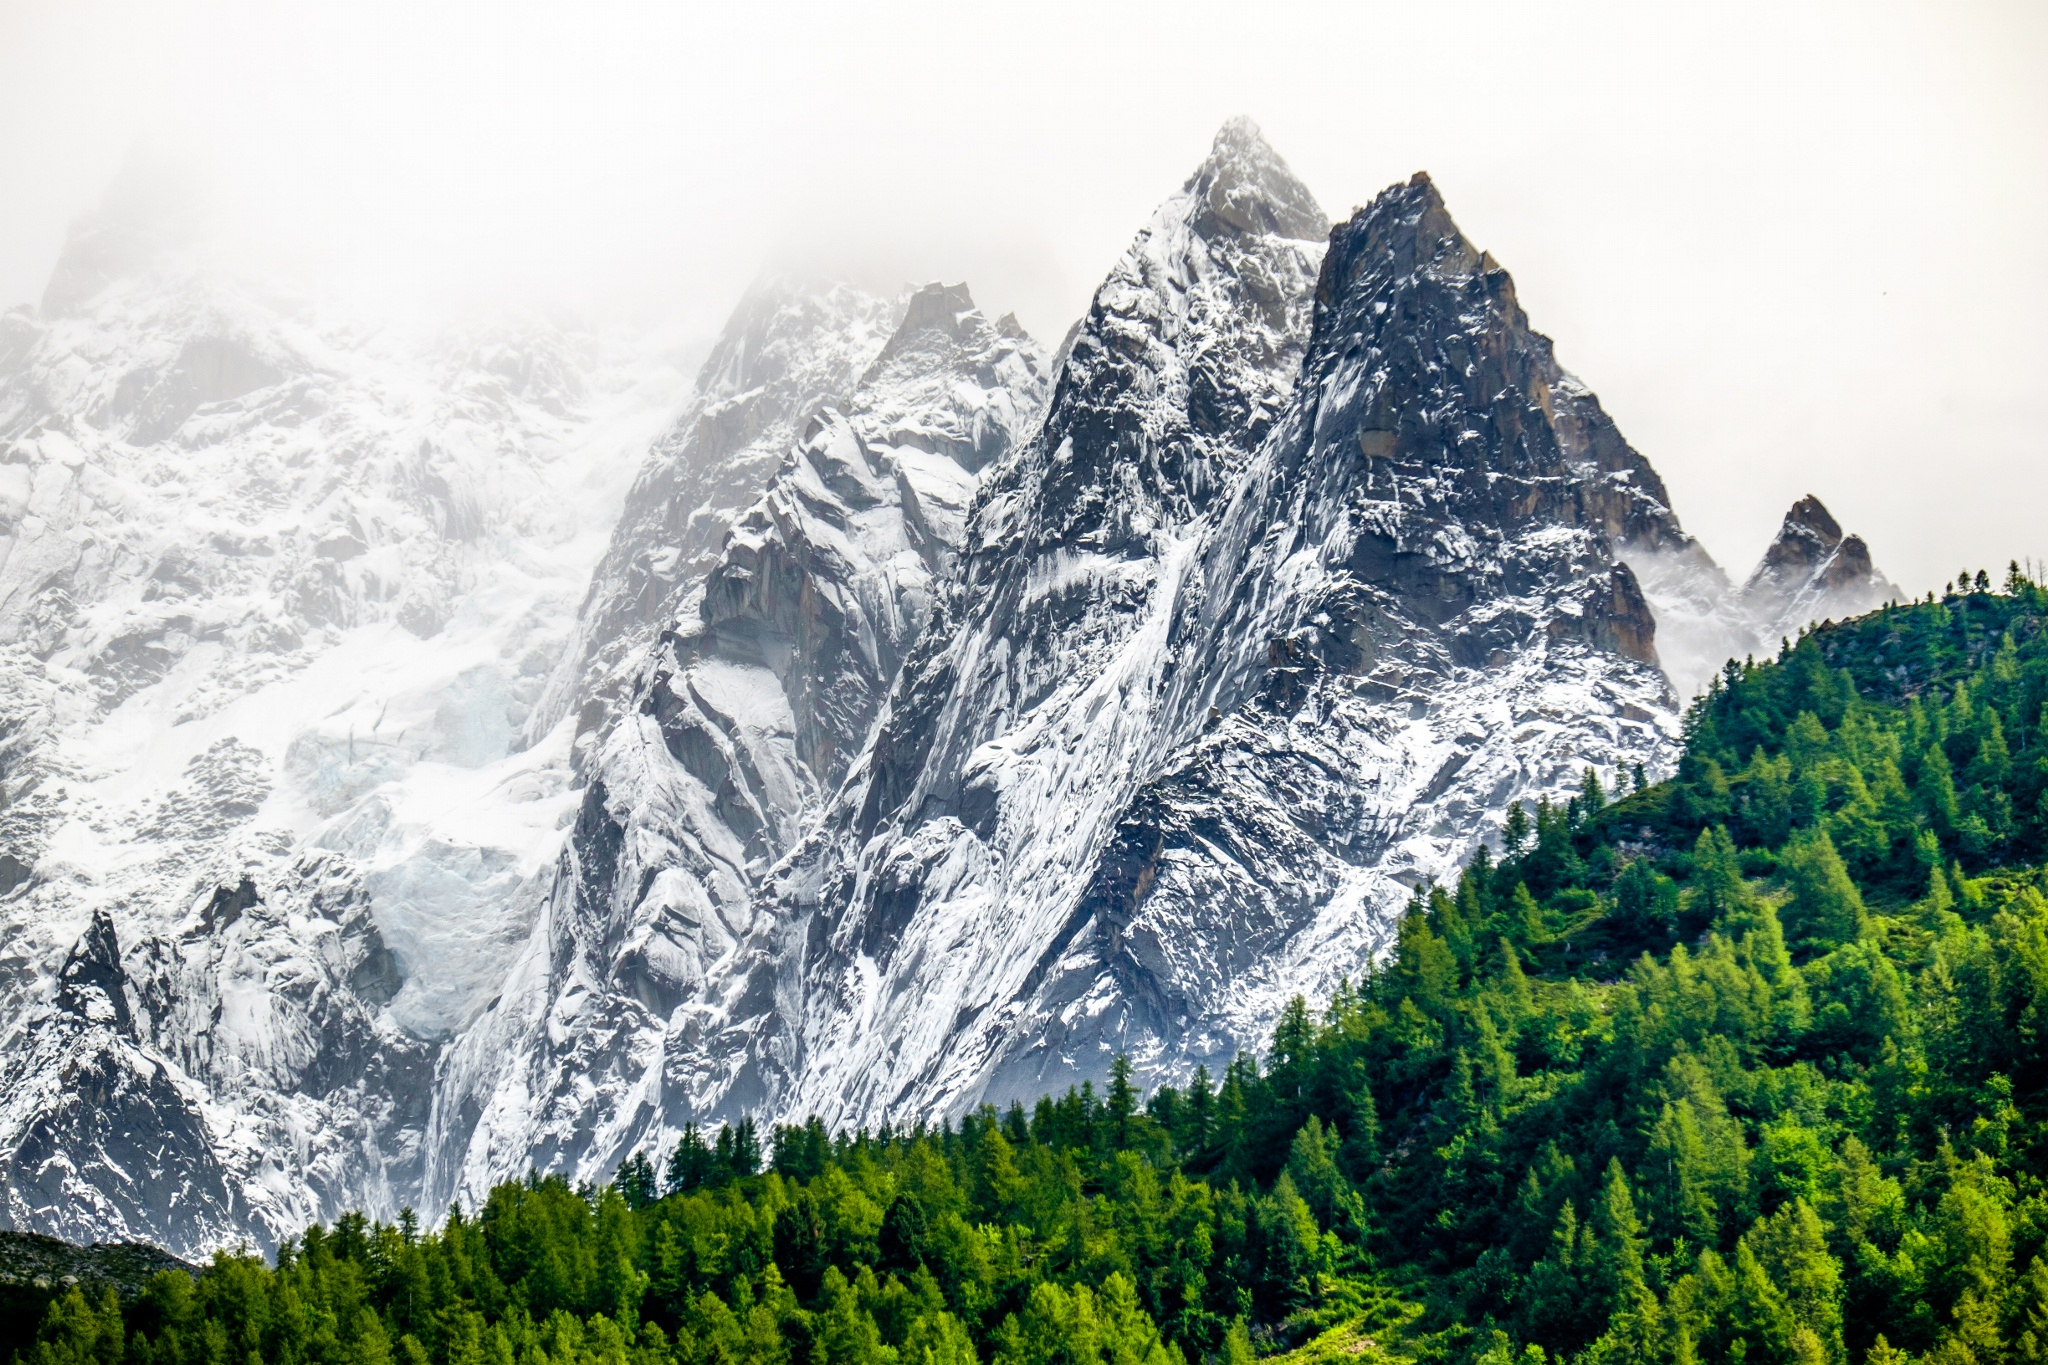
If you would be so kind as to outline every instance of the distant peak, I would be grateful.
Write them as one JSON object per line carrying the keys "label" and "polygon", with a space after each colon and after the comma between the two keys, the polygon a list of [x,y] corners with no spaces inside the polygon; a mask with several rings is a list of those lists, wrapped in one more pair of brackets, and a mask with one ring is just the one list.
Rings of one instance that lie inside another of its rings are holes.
{"label": "distant peak", "polygon": [[114,280],[139,274],[170,252],[191,245],[199,237],[205,203],[196,169],[176,165],[138,150],[131,152],[95,210],[75,221],[45,289],[40,310],[51,317],[73,313]]}
{"label": "distant peak", "polygon": [[1267,141],[1252,119],[1239,115],[1225,122],[1214,138],[1209,155],[1188,182],[1187,191],[1203,196],[1208,214],[1227,228],[1321,242],[1329,233],[1329,219],[1310,192]]}
{"label": "distant peak", "polygon": [[1843,539],[1843,531],[1823,503],[1815,496],[1808,494],[1793,504],[1783,521],[1780,536],[1805,531],[1815,534],[1831,547]]}
{"label": "distant peak", "polygon": [[926,357],[908,362],[914,367],[929,366],[932,349],[950,347],[978,350],[1009,344],[1031,346],[1029,336],[1010,314],[993,326],[977,306],[966,283],[946,284],[934,282],[920,287],[909,296],[901,319],[863,376],[862,385],[870,384],[908,355]]}
{"label": "distant peak", "polygon": [[1858,536],[1846,534],[1819,498],[1809,494],[1796,501],[1787,513],[1779,531],[1744,587],[1744,594],[1754,602],[1805,603],[1814,593],[1833,595],[1843,611],[1862,610],[1897,593],[1897,589],[1875,568],[1867,544]]}
{"label": "distant peak", "polygon": [[1228,155],[1242,155],[1277,160],[1278,156],[1267,141],[1255,121],[1248,116],[1240,114],[1227,119],[1219,128],[1212,142],[1212,159]]}
{"label": "distant peak", "polygon": [[949,285],[934,282],[917,289],[908,302],[903,319],[898,329],[899,334],[932,329],[958,335],[966,315],[976,313],[976,306],[966,283]]}

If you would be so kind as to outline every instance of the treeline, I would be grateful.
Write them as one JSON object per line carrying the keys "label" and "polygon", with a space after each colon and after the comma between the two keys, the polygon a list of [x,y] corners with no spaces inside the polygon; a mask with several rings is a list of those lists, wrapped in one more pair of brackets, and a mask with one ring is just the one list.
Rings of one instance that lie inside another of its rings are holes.
{"label": "treeline", "polygon": [[1141,1098],[1120,1062],[1107,1085],[911,1132],[728,1129],[629,1164],[602,1190],[530,1178],[433,1230],[347,1218],[284,1246],[275,1263],[221,1256],[203,1277],[160,1276],[130,1303],[74,1293],[55,1304],[28,1361],[877,1362],[881,1365],[1232,1362],[1297,1347],[1304,1358],[1525,1362],[2048,1362],[2048,873],[2048,596],[2014,572],[2006,585],[1884,611],[1809,634],[1773,662],[1734,664],[1692,711],[1679,773],[1653,786],[1634,773],[1510,819],[1505,848],[1410,904],[1385,964],[1316,1011],[1294,1004],[1264,1055]]}

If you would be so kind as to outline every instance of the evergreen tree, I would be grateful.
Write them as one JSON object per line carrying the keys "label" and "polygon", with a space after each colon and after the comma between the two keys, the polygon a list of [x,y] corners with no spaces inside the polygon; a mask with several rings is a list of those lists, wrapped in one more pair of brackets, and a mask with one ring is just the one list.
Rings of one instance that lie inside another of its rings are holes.
{"label": "evergreen tree", "polygon": [[1824,828],[1800,832],[1788,845],[1781,863],[1792,896],[1780,915],[1789,937],[1797,944],[1820,953],[1863,937],[1869,932],[1869,918],[1864,901]]}

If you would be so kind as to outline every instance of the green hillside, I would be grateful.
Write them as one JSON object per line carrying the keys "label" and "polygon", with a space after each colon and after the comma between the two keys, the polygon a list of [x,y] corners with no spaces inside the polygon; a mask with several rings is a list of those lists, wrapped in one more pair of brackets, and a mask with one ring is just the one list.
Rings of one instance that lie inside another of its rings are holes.
{"label": "green hillside", "polygon": [[285,1247],[276,1264],[223,1256],[201,1279],[161,1274],[133,1299],[62,1297],[22,1358],[38,1362],[899,1362],[904,1365],[1232,1362],[1288,1350],[1300,1361],[2048,1362],[2048,897],[2048,593],[2013,573],[2006,583],[1817,630],[1772,662],[1733,666],[1692,712],[1680,772],[1652,785],[1641,776],[1512,819],[1507,850],[1415,898],[1384,968],[1313,1009],[1297,1001],[1262,1057],[1142,1098],[1124,1081],[925,1131],[827,1135],[820,1126],[773,1133],[766,1171],[754,1133],[727,1131],[593,1191],[546,1179],[500,1186],[483,1209],[432,1229],[344,1220]]}

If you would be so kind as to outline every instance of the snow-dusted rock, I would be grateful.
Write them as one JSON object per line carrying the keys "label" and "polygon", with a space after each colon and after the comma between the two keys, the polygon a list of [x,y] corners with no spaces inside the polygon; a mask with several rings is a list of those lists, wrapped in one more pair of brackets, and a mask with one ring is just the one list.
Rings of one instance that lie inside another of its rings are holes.
{"label": "snow-dusted rock", "polygon": [[[546,323],[370,329],[315,301],[203,265],[157,202],[127,182],[74,235],[41,307],[0,319],[0,942],[0,1222],[79,1234],[143,1237],[187,1253],[247,1237],[260,1243],[351,1206],[388,1214],[416,1195],[434,1054],[498,989],[535,909],[523,882],[549,865],[575,807],[569,726],[520,742],[640,456],[682,401],[685,381],[656,339],[575,331]],[[120,974],[132,1005],[113,1020],[81,1008],[65,974],[88,960]],[[60,1078],[92,1076],[94,1103]]]}
{"label": "snow-dusted rock", "polygon": [[1846,535],[1819,499],[1808,494],[1790,508],[1776,537],[1743,587],[1742,603],[1756,626],[1765,653],[1774,651],[1779,640],[1794,635],[1814,620],[1858,616],[1900,596],[1900,590],[1875,568],[1865,542],[1858,535]]}
{"label": "snow-dusted rock", "polygon": [[[1526,326],[1506,275],[1460,237],[1426,179],[1388,192],[1333,236],[1291,402],[1234,404],[1245,425],[1213,429],[1211,496],[1193,479],[1151,499],[1150,422],[1120,431],[1097,413],[1142,413],[1151,394],[1193,391],[1134,368],[1097,391],[1072,381],[1119,319],[1092,313],[1057,389],[1045,430],[978,507],[969,553],[986,547],[987,578],[969,572],[930,665],[908,671],[878,736],[867,782],[790,872],[785,913],[818,921],[786,938],[803,1011],[787,1107],[845,1121],[906,1117],[1105,1075],[1116,1050],[1160,1077],[1259,1043],[1291,993],[1323,991],[1370,960],[1414,884],[1450,873],[1517,798],[1567,791],[1590,765],[1607,773],[1671,757],[1677,712],[1655,661],[1653,619],[1615,544],[1682,538],[1653,474]],[[1283,186],[1281,163],[1233,127],[1219,143]],[[1225,227],[1231,255],[1254,262],[1291,244]],[[1226,339],[1258,314],[1232,309],[1213,323]],[[1166,220],[1203,198],[1206,166]],[[1239,370],[1285,395],[1285,362],[1278,375]],[[1203,241],[1207,283],[1222,251]],[[1211,333],[1194,353],[1229,352]]]}
{"label": "snow-dusted rock", "polygon": [[774,477],[797,433],[820,405],[847,395],[894,330],[904,305],[846,286],[772,275],[757,282],[742,300],[704,362],[689,406],[647,454],[590,583],[571,646],[563,654],[529,726],[535,736],[574,713],[588,751],[613,721],[617,702],[634,684],[648,645],[668,623],[694,615],[705,577],[718,562],[726,531]]}
{"label": "snow-dusted rock", "polygon": [[1001,460],[1035,424],[1046,392],[1046,360],[1010,318],[991,324],[962,287],[932,285],[909,298],[897,328],[844,398],[816,409],[792,439],[769,491],[732,522],[714,569],[642,655],[625,704],[588,766],[593,779],[540,920],[501,1000],[445,1057],[430,1136],[428,1186],[433,1198],[474,1198],[508,1170],[537,1166],[600,1175],[635,1147],[690,1120],[737,1115],[772,1103],[781,1083],[760,1052],[781,1026],[763,993],[776,922],[763,914],[766,873],[804,835],[866,741],[881,703],[954,567],[979,470]]}

